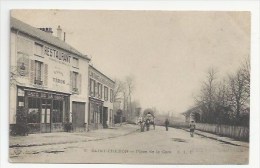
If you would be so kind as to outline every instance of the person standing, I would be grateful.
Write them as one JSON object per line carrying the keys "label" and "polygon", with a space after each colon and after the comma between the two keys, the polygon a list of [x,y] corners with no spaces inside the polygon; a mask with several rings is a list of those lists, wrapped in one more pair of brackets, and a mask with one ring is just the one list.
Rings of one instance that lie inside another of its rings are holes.
{"label": "person standing", "polygon": [[190,134],[192,138],[194,135],[195,127],[196,129],[195,122],[193,121],[191,121],[190,126]]}
{"label": "person standing", "polygon": [[168,131],[169,122],[168,117],[165,121],[166,132],[167,131]]}

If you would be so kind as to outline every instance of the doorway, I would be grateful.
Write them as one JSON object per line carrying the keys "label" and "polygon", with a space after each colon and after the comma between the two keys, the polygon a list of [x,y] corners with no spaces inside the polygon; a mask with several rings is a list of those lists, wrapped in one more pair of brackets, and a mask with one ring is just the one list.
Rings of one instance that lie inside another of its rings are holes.
{"label": "doorway", "polygon": [[72,122],[73,130],[76,131],[85,131],[85,103],[79,102],[72,102]]}
{"label": "doorway", "polygon": [[41,132],[43,133],[47,133],[51,132],[51,113],[52,101],[49,99],[42,99],[41,117]]}
{"label": "doorway", "polygon": [[107,107],[103,107],[103,118],[102,116],[103,120],[102,124],[103,122],[103,128],[108,128],[107,122],[108,120],[108,108]]}

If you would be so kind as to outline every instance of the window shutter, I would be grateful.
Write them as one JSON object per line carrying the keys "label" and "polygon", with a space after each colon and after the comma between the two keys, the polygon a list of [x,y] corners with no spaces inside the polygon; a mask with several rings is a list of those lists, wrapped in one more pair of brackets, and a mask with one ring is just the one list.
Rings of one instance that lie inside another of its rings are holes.
{"label": "window shutter", "polygon": [[72,93],[73,89],[73,85],[72,87],[73,83],[73,73],[74,72],[70,71],[70,89]]}
{"label": "window shutter", "polygon": [[30,83],[33,84],[34,84],[35,76],[35,60],[31,60],[30,63],[31,63],[30,68]]}
{"label": "window shutter", "polygon": [[48,86],[48,64],[44,64],[44,73],[43,78],[44,76],[43,80],[44,86]]}
{"label": "window shutter", "polygon": [[83,75],[79,74],[78,75],[78,80],[77,78],[78,82],[77,81],[78,85],[78,92],[80,95],[81,91],[81,87],[82,77],[81,76]]}

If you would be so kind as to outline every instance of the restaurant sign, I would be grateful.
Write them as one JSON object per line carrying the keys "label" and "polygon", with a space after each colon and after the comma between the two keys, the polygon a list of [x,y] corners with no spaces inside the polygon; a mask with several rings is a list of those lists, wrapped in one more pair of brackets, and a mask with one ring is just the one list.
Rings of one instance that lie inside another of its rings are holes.
{"label": "restaurant sign", "polygon": [[54,58],[58,60],[63,62],[70,63],[71,56],[67,53],[59,51],[55,49],[51,48],[47,46],[45,46],[44,51],[45,55],[50,56],[48,57]]}

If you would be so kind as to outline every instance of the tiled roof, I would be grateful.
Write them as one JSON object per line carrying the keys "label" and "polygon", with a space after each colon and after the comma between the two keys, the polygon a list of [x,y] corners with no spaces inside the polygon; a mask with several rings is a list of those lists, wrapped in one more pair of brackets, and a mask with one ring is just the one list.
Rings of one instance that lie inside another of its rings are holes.
{"label": "tiled roof", "polygon": [[15,18],[11,17],[10,24],[11,29],[15,29],[20,31],[26,34],[35,38],[37,38],[45,42],[53,45],[64,50],[72,53],[84,58],[89,59],[86,55],[84,55],[80,52],[63,41],[52,35],[36,28],[25,23]]}

